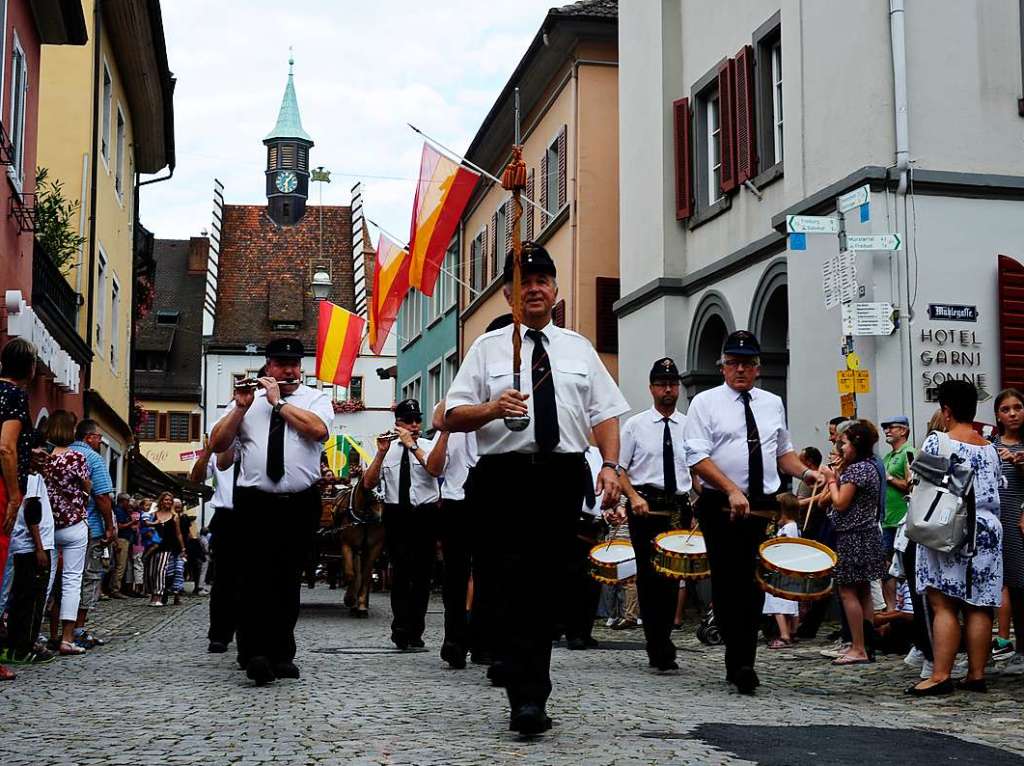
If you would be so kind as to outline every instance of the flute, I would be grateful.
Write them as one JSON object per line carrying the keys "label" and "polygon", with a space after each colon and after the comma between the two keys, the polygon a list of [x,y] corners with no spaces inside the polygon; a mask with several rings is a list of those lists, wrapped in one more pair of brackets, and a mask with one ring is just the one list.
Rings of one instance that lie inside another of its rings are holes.
{"label": "flute", "polygon": [[[238,381],[234,386],[235,389],[246,388],[250,388],[255,389],[263,386],[258,379],[249,378]],[[302,381],[298,379],[287,379],[283,380],[277,381],[279,386],[288,385],[299,385]]]}
{"label": "flute", "polygon": [[401,435],[396,431],[393,430],[382,433],[377,436],[378,439],[386,439],[392,441],[396,439]]}

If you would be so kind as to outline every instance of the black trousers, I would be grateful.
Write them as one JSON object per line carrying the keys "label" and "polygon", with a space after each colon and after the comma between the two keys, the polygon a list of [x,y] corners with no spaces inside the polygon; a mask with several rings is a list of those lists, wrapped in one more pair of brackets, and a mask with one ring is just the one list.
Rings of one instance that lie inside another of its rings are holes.
{"label": "black trousers", "polygon": [[692,515],[687,498],[667,499],[658,491],[645,490],[643,486],[636,489],[645,498],[651,511],[666,512],[672,515],[649,515],[639,516],[627,511],[630,537],[636,558],[637,572],[636,583],[640,614],[643,624],[648,656],[653,661],[670,660],[676,657],[676,649],[671,640],[671,636],[679,590],[678,581],[657,573],[653,565],[654,537],[672,529],[672,516],[676,516],[681,526],[688,529]]}
{"label": "black trousers", "polygon": [[[563,615],[565,636],[568,640],[579,639],[586,640],[592,638],[593,626],[598,604],[600,600],[601,584],[590,575],[589,554],[598,541],[577,537],[573,545],[574,549],[569,569],[569,588],[570,592]],[[557,618],[555,632],[560,631]]]}
{"label": "black trousers", "polygon": [[31,650],[39,633],[45,602],[50,569],[48,560],[53,551],[47,551],[47,563],[45,568],[40,568],[36,560],[35,552],[13,554],[13,577],[8,604],[8,624],[7,647],[15,651],[24,652]]}
{"label": "black trousers", "polygon": [[[929,613],[926,609],[924,593],[918,592],[916,588],[916,560],[917,544],[909,539],[907,548],[903,556],[903,563],[914,611],[912,641],[914,645],[925,657],[931,663],[934,659],[930,634]],[[1015,628],[1019,633],[1024,632],[1024,626],[1017,628],[1015,622]]]}
{"label": "black trousers", "polygon": [[[796,632],[798,638],[814,638],[823,622],[838,601],[838,589],[836,589],[832,597],[811,601]],[[804,537],[820,542],[835,550],[836,544],[836,538],[835,527],[822,508],[816,508],[814,512],[814,524],[810,527],[804,529]],[[841,623],[845,628],[845,615],[840,605],[839,611]]]}
{"label": "black trousers", "polygon": [[472,650],[494,656],[497,648],[497,601],[496,590],[498,562],[494,545],[498,535],[508,533],[508,520],[499,519],[486,505],[478,504],[474,495],[466,495],[475,510],[471,515],[470,523],[471,537],[471,565],[473,581],[473,599],[470,622],[470,638]]}
{"label": "black trousers", "polygon": [[472,561],[472,513],[468,500],[442,500],[439,525],[444,563],[442,589],[444,608],[444,642],[457,645],[461,650],[468,650],[471,644],[469,621],[466,605]]}
{"label": "black trousers", "polygon": [[731,522],[729,513],[722,509],[728,505],[724,494],[705,489],[696,505],[698,521],[706,543],[711,573],[712,601],[715,616],[726,648],[725,659],[727,672],[732,673],[742,667],[753,667],[756,658],[757,636],[764,603],[764,594],[755,580],[759,546],[765,539],[766,519],[754,516],[748,516]]}
{"label": "black trousers", "polygon": [[[528,703],[544,705],[551,692],[550,663],[552,639],[557,616],[564,612],[576,541],[576,527],[584,493],[584,456],[566,453],[539,455],[509,453],[481,457],[474,474],[474,501],[505,526],[506,534],[495,537],[490,555],[494,558],[493,590],[496,624],[496,658],[504,663],[508,681],[506,689],[512,710]],[[523,514],[535,510],[535,514],[525,518]]]}
{"label": "black trousers", "polygon": [[309,524],[314,509],[319,509],[320,497],[316,487],[292,494],[268,493],[252,488],[237,486],[234,495],[235,509],[244,523],[238,524],[240,549],[239,570],[242,586],[240,603],[241,611],[238,627],[238,640],[240,659],[266,657],[273,665],[293,661],[296,651],[294,629],[299,615],[301,574],[310,541]]}
{"label": "black trousers", "polygon": [[431,581],[436,550],[435,526],[437,509],[432,505],[405,507],[386,503],[383,518],[386,534],[386,543],[392,568],[391,605],[393,614],[392,629],[393,636],[414,640],[421,639],[425,629],[425,617],[429,601]]}
{"label": "black trousers", "polygon": [[230,644],[234,638],[238,625],[241,595],[239,573],[239,560],[240,554],[239,537],[240,533],[238,515],[233,508],[218,508],[210,524],[212,553],[215,565],[214,579],[211,588],[209,605],[210,617],[208,641]]}

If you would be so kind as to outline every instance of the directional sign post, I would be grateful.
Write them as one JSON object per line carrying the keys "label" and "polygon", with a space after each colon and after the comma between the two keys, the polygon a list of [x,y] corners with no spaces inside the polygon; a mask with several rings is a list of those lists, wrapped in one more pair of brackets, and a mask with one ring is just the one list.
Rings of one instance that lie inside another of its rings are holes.
{"label": "directional sign post", "polygon": [[837,209],[841,214],[870,203],[870,185],[864,185],[864,186],[842,195],[837,198]]}
{"label": "directional sign post", "polygon": [[788,233],[809,234],[839,234],[839,224],[838,219],[827,216],[812,216],[788,215],[786,222]]}
{"label": "directional sign post", "polygon": [[892,334],[896,328],[894,321],[894,308],[891,303],[874,302],[870,303],[855,303],[843,304],[842,313],[843,335],[870,336],[887,336]]}
{"label": "directional sign post", "polygon": [[856,279],[855,253],[844,251],[837,256],[827,259],[823,264],[822,271],[824,296],[826,309],[831,309],[843,303],[850,302],[857,297],[858,287]]}
{"label": "directional sign post", "polygon": [[898,251],[903,249],[902,235],[898,233],[887,233],[885,234],[861,235],[847,235],[847,249],[853,251],[881,250],[886,251]]}

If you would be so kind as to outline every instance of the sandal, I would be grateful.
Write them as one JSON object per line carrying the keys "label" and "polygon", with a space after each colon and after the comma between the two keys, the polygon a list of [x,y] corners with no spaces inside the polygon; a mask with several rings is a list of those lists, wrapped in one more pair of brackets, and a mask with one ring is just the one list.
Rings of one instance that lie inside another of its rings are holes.
{"label": "sandal", "polygon": [[846,654],[834,659],[831,664],[835,666],[842,666],[862,664],[869,664],[874,661],[870,657],[860,658],[853,658]]}
{"label": "sandal", "polygon": [[65,656],[81,655],[86,653],[86,649],[71,642],[61,641],[58,651],[60,655]]}
{"label": "sandal", "polygon": [[792,641],[787,641],[781,638],[774,638],[768,645],[768,649],[775,650],[781,649],[788,648],[792,645]]}

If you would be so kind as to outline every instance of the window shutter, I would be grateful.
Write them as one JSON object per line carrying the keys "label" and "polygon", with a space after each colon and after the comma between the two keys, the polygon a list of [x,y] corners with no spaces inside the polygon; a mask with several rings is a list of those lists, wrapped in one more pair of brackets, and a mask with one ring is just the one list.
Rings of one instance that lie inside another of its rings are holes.
{"label": "window shutter", "polygon": [[166,441],[169,437],[169,428],[168,413],[157,413],[157,440]]}
{"label": "window shutter", "polygon": [[540,204],[544,212],[541,213],[540,226],[542,230],[547,224],[549,220],[547,213],[549,209],[548,190],[549,187],[547,182],[549,170],[549,166],[547,150],[544,150],[544,154],[542,155],[540,167],[541,181]]}
{"label": "window shutter", "polygon": [[758,171],[758,160],[756,148],[754,86],[753,69],[753,47],[747,44],[736,54],[734,74],[735,80],[735,134],[736,184],[741,184],[755,176]]}
{"label": "window shutter", "polygon": [[561,328],[565,328],[566,310],[565,299],[560,299],[553,308],[552,317],[552,321],[554,325]]}
{"label": "window shutter", "polygon": [[613,310],[613,306],[620,296],[620,289],[619,278],[607,277],[596,277],[596,340],[595,347],[598,352],[617,353],[618,349],[618,330],[617,319]]}
{"label": "window shutter", "polygon": [[559,212],[565,205],[567,201],[567,128],[563,125],[558,135],[557,143],[558,149],[558,208]]}
{"label": "window shutter", "polygon": [[200,441],[200,414],[192,414],[190,420],[190,441],[196,442]]}
{"label": "window shutter", "polygon": [[673,102],[673,127],[675,158],[674,168],[675,177],[676,215],[677,220],[684,220],[693,214],[693,199],[691,181],[691,163],[690,128],[691,122],[688,102],[688,98],[682,98]]}
{"label": "window shutter", "polygon": [[503,269],[505,255],[512,250],[513,218],[515,205],[511,197],[506,204],[505,227],[505,235],[504,246],[505,252],[500,254],[499,261]]}
{"label": "window shutter", "polygon": [[[525,203],[523,213],[526,221],[525,226],[525,238],[532,241],[534,237],[534,206]],[[535,193],[535,172],[532,167],[528,172],[526,195],[530,200],[536,200]]]}
{"label": "window shutter", "polygon": [[1024,266],[1013,258],[1001,255],[998,258],[998,284],[1001,374],[1000,388],[1024,388]]}
{"label": "window shutter", "polygon": [[499,255],[497,251],[497,211],[492,215],[490,229],[490,239],[489,246],[491,267],[490,268],[490,279],[492,280],[497,276],[499,259]]}
{"label": "window shutter", "polygon": [[736,154],[735,103],[735,59],[729,59],[718,72],[719,102],[721,180],[720,187],[722,192],[727,193],[736,188]]}

